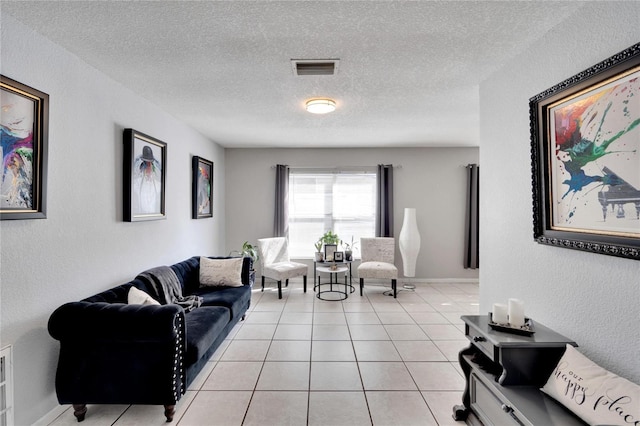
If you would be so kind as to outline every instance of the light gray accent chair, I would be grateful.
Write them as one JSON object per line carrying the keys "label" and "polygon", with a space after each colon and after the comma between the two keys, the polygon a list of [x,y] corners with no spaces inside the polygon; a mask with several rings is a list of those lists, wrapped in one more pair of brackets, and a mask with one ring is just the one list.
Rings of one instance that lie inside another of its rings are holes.
{"label": "light gray accent chair", "polygon": [[258,239],[258,247],[262,269],[262,274],[261,283],[263,292],[265,285],[265,277],[273,279],[277,281],[278,291],[278,298],[282,300],[282,281],[285,280],[285,286],[288,286],[289,279],[303,275],[303,285],[304,291],[306,294],[307,286],[308,265],[290,261],[288,250],[288,242],[286,238],[282,237],[275,237],[273,238]]}
{"label": "light gray accent chair", "polygon": [[357,269],[360,283],[360,295],[363,296],[364,279],[390,279],[394,298],[397,298],[397,284],[398,270],[394,263],[395,261],[395,239],[391,237],[374,237],[372,238],[361,238],[361,254],[362,260]]}

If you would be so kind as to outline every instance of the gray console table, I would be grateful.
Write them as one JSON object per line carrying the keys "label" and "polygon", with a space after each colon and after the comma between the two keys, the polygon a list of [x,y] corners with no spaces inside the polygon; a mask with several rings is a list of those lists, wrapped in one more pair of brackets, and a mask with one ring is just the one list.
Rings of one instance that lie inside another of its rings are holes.
{"label": "gray console table", "polygon": [[565,426],[585,424],[565,408],[539,390],[545,383],[564,352],[567,343],[577,347],[576,343],[539,323],[533,323],[535,333],[529,337],[495,330],[489,326],[489,317],[485,316],[462,316],[465,326],[465,334],[471,345],[459,353],[459,361],[466,378],[466,386],[463,396],[463,404],[452,407],[454,420],[465,420],[471,424],[496,425],[560,425]]}

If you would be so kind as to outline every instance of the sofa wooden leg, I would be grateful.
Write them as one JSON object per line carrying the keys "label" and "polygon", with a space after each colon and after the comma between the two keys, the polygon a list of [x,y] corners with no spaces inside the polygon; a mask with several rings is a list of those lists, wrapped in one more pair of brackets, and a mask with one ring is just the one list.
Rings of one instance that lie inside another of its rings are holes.
{"label": "sofa wooden leg", "polygon": [[397,298],[397,281],[396,279],[392,279],[392,285],[394,298]]}
{"label": "sofa wooden leg", "polygon": [[175,414],[175,405],[166,405],[165,404],[164,409],[165,407],[164,414],[167,420],[167,422],[171,422],[172,421]]}
{"label": "sofa wooden leg", "polygon": [[305,274],[303,277],[303,290],[305,294],[307,291],[307,277]]}
{"label": "sofa wooden leg", "polygon": [[260,291],[264,292],[265,282],[265,278],[264,274],[261,278],[261,279],[262,290]]}
{"label": "sofa wooden leg", "polygon": [[277,283],[278,287],[278,298],[281,299],[282,299],[282,281],[278,281]]}
{"label": "sofa wooden leg", "polygon": [[364,296],[363,295],[364,279],[362,278],[358,279],[360,280],[360,296]]}
{"label": "sofa wooden leg", "polygon": [[77,419],[78,422],[82,422],[85,418],[85,417],[87,410],[86,404],[73,404],[74,411],[74,415]]}

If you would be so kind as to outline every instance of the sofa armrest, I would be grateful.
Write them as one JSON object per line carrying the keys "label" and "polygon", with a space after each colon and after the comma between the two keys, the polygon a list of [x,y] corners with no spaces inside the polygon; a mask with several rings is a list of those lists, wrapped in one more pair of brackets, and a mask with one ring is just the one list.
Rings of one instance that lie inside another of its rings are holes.
{"label": "sofa armrest", "polygon": [[108,303],[72,302],[63,305],[54,311],[49,320],[48,329],[51,336],[60,341],[67,339],[81,340],[86,339],[91,340],[102,339],[161,341],[174,341],[179,331],[178,322],[180,317],[184,324],[184,309],[177,305],[130,305],[115,303]]}
{"label": "sofa armrest", "polygon": [[61,404],[151,404],[174,405],[185,391],[185,311],[177,305],[152,306],[84,302],[73,302],[60,306],[50,317],[48,327],[50,335],[61,342],[56,377],[56,393]]}
{"label": "sofa armrest", "polygon": [[255,278],[255,273],[252,278],[253,262],[252,257],[244,257],[243,262],[241,274],[241,279],[243,284],[246,285],[253,286]]}

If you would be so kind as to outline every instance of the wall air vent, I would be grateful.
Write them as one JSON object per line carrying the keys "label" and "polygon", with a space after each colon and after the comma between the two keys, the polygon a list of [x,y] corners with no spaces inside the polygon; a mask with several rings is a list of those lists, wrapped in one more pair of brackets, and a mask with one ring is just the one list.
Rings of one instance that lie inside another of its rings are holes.
{"label": "wall air vent", "polygon": [[294,76],[325,76],[334,75],[337,73],[339,61],[338,59],[314,60],[308,60],[295,59],[291,60]]}

